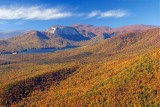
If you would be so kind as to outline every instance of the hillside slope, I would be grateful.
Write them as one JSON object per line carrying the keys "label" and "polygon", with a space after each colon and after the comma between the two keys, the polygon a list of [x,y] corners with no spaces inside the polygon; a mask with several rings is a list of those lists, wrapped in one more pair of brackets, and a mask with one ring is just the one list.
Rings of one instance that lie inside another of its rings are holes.
{"label": "hillside slope", "polygon": [[76,105],[81,107],[88,106],[98,107],[109,106],[117,107],[126,106],[151,106],[158,107],[160,104],[160,95],[159,91],[160,91],[159,85],[160,79],[159,80],[160,72],[159,65],[160,55],[160,51],[158,50],[147,54],[130,59],[123,61],[122,60],[106,62],[102,64],[87,64],[83,65],[79,68],[75,74],[63,81],[62,81],[57,85],[52,85],[49,89],[44,91],[36,90],[32,93],[26,98],[17,103],[15,103],[11,106],[23,106],[21,105],[30,106],[60,106],[73,107]]}
{"label": "hillside slope", "polygon": [[[0,72],[0,91],[1,95],[0,100],[3,105],[1,106],[11,106],[15,107],[20,106],[63,106],[72,107],[76,105],[81,107],[86,106],[102,107],[105,106],[115,106],[119,107],[124,106],[160,106],[160,92],[159,94],[160,89],[159,85],[160,79],[160,68],[159,64],[160,56],[160,32],[159,34],[160,29],[152,29],[141,32],[136,32],[121,34],[117,36],[113,37],[95,45],[91,46],[84,47],[72,50],[62,51],[57,52],[50,54],[26,55],[14,55],[0,56],[0,61],[2,62]],[[41,40],[41,38],[48,38],[40,34],[37,40]]]}

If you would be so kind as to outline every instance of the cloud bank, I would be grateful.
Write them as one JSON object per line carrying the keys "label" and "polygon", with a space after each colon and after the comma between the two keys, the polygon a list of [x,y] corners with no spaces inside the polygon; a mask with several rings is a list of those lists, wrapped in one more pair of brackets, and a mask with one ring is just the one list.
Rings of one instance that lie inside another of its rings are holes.
{"label": "cloud bank", "polygon": [[114,17],[119,18],[124,17],[130,14],[128,12],[124,10],[119,9],[117,10],[112,10],[103,12],[99,10],[93,11],[86,17],[89,18],[93,18],[94,17],[101,18]]}
{"label": "cloud bank", "polygon": [[50,20],[63,18],[72,17],[84,17],[85,19],[94,18],[94,17],[98,18],[102,18],[113,17],[120,18],[128,15],[128,12],[124,10],[111,10],[103,12],[99,10],[92,11],[88,13],[83,12],[79,13],[76,13],[71,11],[67,11],[66,9],[58,7],[52,8],[48,8],[41,6],[32,6],[28,7],[24,6],[2,6],[4,7],[0,7],[0,19],[3,20],[3,19],[6,20],[20,19],[27,20]]}
{"label": "cloud bank", "polygon": [[34,6],[28,7],[24,7],[20,6],[22,7],[16,6],[17,7],[13,6],[15,7],[11,6],[13,7],[0,7],[0,19],[19,19],[32,20],[30,19],[35,20],[46,20],[55,19],[64,18],[72,16],[72,13],[67,11],[62,10],[64,9],[58,8],[45,8],[41,6]]}

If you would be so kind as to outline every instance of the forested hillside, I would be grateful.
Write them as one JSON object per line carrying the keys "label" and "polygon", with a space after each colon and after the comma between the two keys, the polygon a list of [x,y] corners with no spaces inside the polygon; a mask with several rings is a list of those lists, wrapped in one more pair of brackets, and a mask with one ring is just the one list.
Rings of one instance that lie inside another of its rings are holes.
{"label": "forested hillside", "polygon": [[160,107],[160,78],[160,33],[160,29],[152,29],[144,31],[138,32],[133,32],[121,34],[105,40],[101,42],[94,45],[81,47],[76,49],[63,51],[58,51],[54,53],[41,54],[7,55],[0,55],[0,95],[1,106],[9,106],[14,107],[25,106],[40,107],[46,106],[75,107],[75,105],[79,107],[119,107],[128,106],[155,107]]}

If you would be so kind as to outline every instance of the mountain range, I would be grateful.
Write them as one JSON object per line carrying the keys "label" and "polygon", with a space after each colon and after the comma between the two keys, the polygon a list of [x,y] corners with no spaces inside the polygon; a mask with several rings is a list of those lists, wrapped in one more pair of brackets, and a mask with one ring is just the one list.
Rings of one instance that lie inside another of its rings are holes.
{"label": "mountain range", "polygon": [[[8,50],[8,52],[17,51],[22,49],[41,48],[46,48],[51,47],[60,48],[70,46],[79,46],[79,48],[53,52],[54,53],[35,54],[0,55],[0,104],[4,107],[10,107],[31,106],[40,107],[46,106],[75,107],[75,105],[79,107],[122,107],[134,106],[149,107],[160,107],[160,89],[159,85],[160,81],[160,69],[159,65],[160,57],[160,28],[156,27],[141,25],[128,26],[120,28],[114,29],[107,27],[95,27],[91,25],[79,25],[67,26],[54,26],[45,31],[31,31],[20,36],[1,41],[0,44],[1,48]],[[109,37],[105,37],[104,33],[108,33]]]}
{"label": "mountain range", "polygon": [[56,25],[58,26],[53,26],[45,31],[35,31],[37,30],[30,31],[26,32],[28,33],[22,32],[20,33],[24,33],[19,36],[14,37],[2,40],[0,40],[0,53],[9,53],[20,52],[29,49],[49,48],[53,48],[58,49],[70,47],[79,47],[83,46],[92,45],[104,40],[112,37],[117,35],[124,34],[130,32],[139,32],[150,29],[157,28],[159,28],[157,26],[141,25],[134,25],[126,26],[118,28],[113,28],[105,26],[96,27],[92,25],[85,25],[79,24],[75,24],[71,26],[64,26]]}

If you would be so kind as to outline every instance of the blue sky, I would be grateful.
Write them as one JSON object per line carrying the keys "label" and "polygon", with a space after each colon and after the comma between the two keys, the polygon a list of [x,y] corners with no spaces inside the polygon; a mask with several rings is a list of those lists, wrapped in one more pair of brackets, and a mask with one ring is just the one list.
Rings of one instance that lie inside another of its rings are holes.
{"label": "blue sky", "polygon": [[70,25],[78,23],[87,24],[91,24],[97,26],[107,26],[116,27],[135,24],[159,25],[160,25],[160,0],[0,0],[0,30],[29,30],[31,29],[44,30],[54,25]]}

